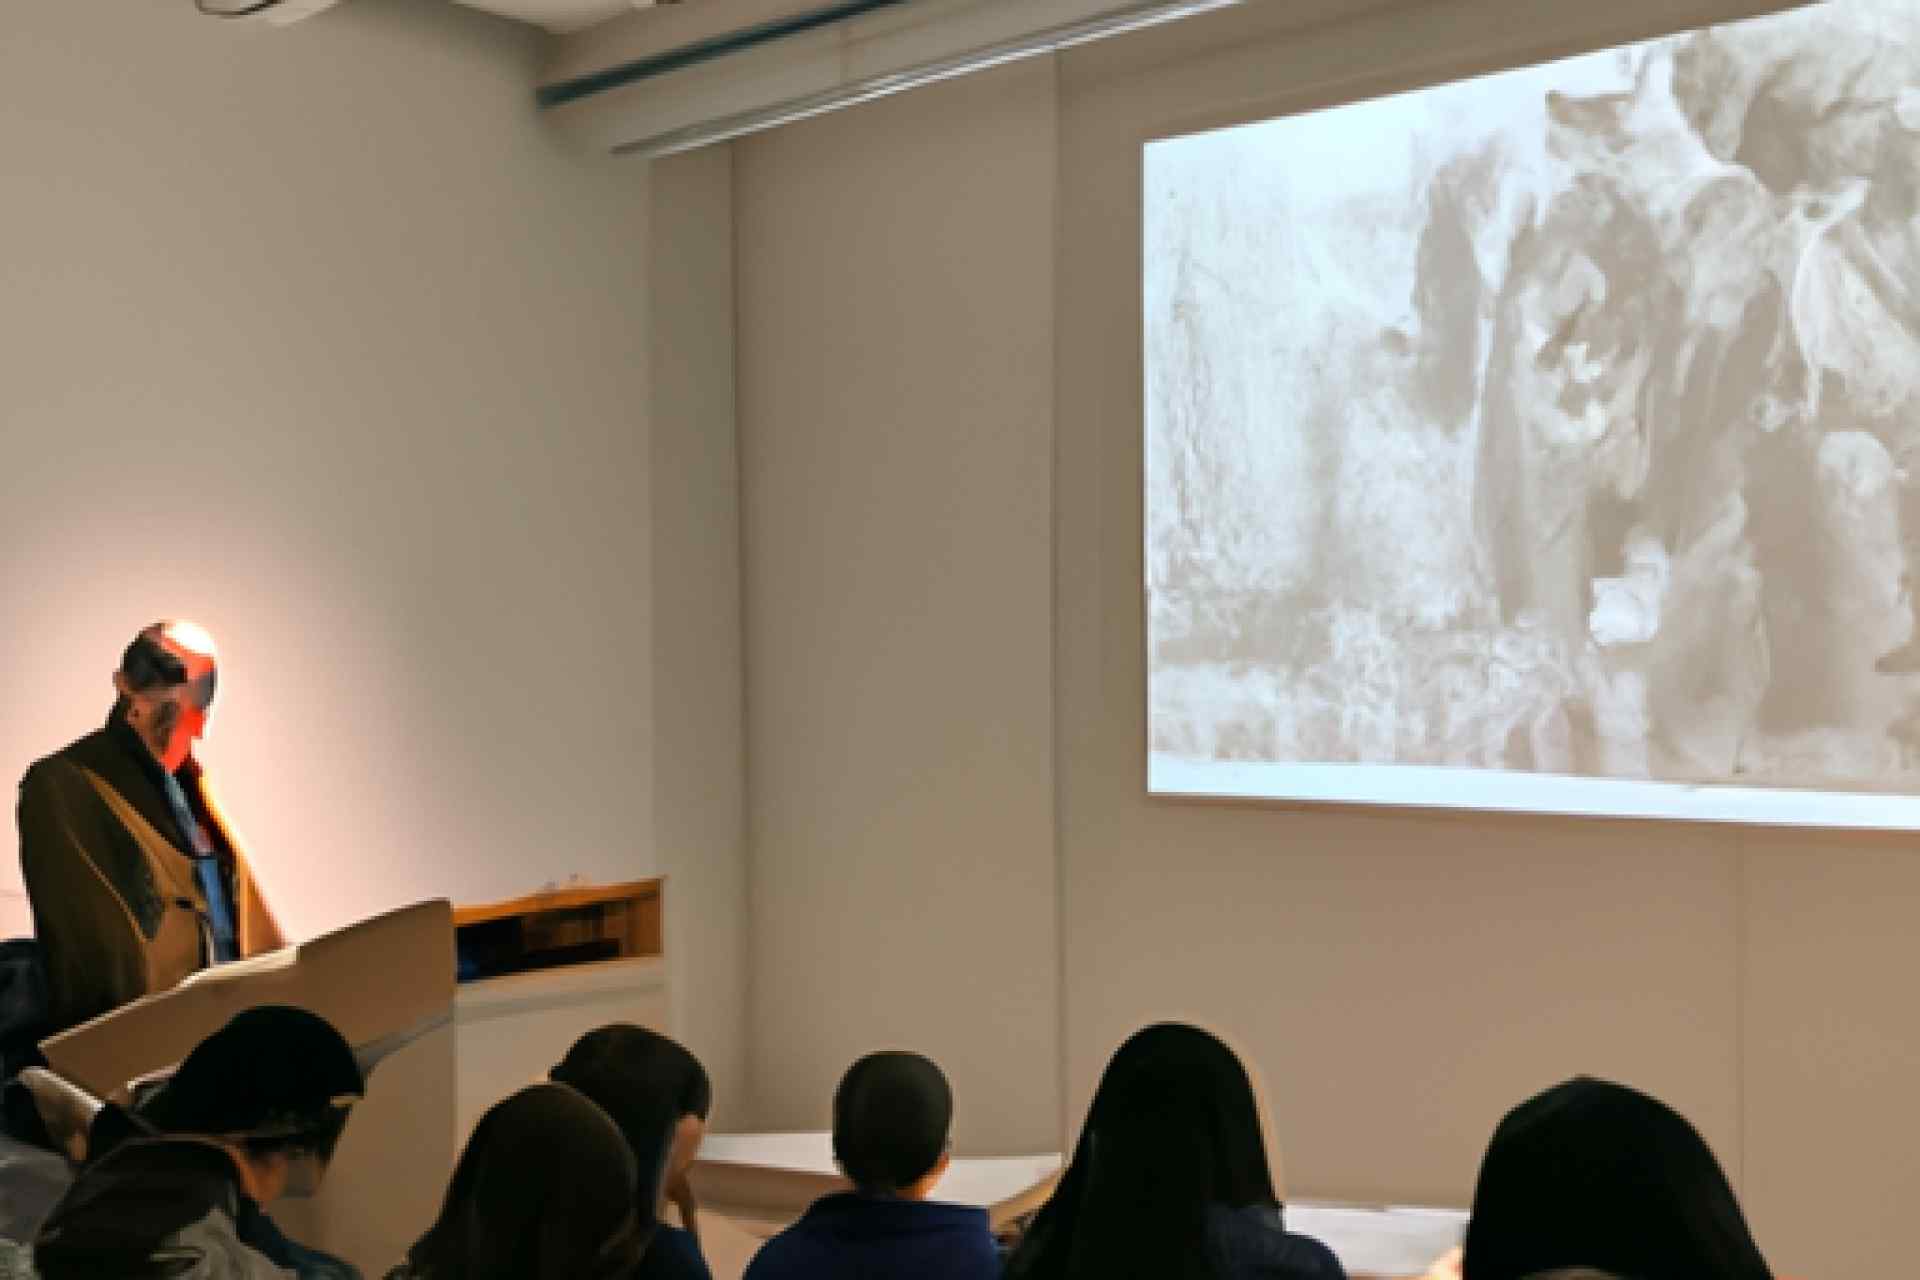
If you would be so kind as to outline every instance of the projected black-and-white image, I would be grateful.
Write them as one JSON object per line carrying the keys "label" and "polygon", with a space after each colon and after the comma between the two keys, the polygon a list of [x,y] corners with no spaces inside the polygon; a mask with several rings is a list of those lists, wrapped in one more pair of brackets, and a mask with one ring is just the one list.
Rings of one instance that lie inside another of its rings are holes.
{"label": "projected black-and-white image", "polygon": [[1843,0],[1831,5],[1353,106],[1150,144],[1143,165],[1150,785],[1157,791],[1920,828],[1920,645],[1911,590],[1920,538],[1920,2]]}

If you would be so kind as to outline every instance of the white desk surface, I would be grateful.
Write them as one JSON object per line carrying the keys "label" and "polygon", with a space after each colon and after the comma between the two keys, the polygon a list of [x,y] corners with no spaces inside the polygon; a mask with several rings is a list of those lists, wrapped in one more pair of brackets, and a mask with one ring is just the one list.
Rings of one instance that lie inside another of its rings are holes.
{"label": "white desk surface", "polygon": [[1331,1249],[1351,1276],[1417,1277],[1425,1275],[1435,1261],[1463,1241],[1467,1217],[1465,1211],[1422,1207],[1341,1205],[1289,1199],[1284,1212],[1288,1230],[1320,1240]]}
{"label": "white desk surface", "polygon": [[[1360,1206],[1289,1200],[1285,1213],[1288,1229],[1321,1240],[1333,1250],[1350,1274],[1365,1276],[1418,1276],[1463,1238],[1467,1214],[1460,1210],[1388,1206]],[[837,1175],[828,1132],[791,1133],[708,1135],[698,1155],[702,1163],[742,1166],[830,1177]],[[1019,1195],[1058,1173],[1063,1161],[1058,1153],[1025,1156],[956,1158],[932,1195],[942,1202],[988,1207]]]}
{"label": "white desk surface", "polygon": [[[954,1158],[947,1173],[933,1189],[932,1198],[942,1202],[988,1208],[1026,1192],[1060,1171],[1062,1158],[1056,1153],[1035,1156]],[[839,1176],[831,1151],[831,1135],[823,1132],[740,1135],[708,1135],[702,1142],[698,1159],[704,1163],[747,1166],[831,1177]]]}

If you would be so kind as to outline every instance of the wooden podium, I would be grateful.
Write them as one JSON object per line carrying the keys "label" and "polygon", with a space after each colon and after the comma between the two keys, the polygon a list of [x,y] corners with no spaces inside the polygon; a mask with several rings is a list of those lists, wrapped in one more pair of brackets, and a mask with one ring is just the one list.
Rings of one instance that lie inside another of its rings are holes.
{"label": "wooden podium", "polygon": [[567,888],[495,904],[460,908],[453,915],[460,961],[460,983],[454,1003],[458,1066],[456,1132],[463,1138],[490,1105],[523,1086],[541,1079],[582,1033],[608,1023],[625,1022],[667,1032],[669,1009],[662,932],[663,879],[653,879],[596,888]]}
{"label": "wooden podium", "polygon": [[462,982],[480,981],[517,974],[581,964],[661,956],[663,879],[656,878],[601,887],[572,887],[535,894],[499,903],[458,908],[453,913]]}
{"label": "wooden podium", "polygon": [[271,1213],[292,1238],[350,1260],[369,1276],[385,1275],[436,1216],[455,1157],[454,929],[450,904],[434,900],[393,911],[291,948],[201,971],[172,990],[142,999],[43,1042],[42,1049],[55,1072],[104,1097],[138,1076],[175,1066],[199,1042],[243,1009],[267,1003],[304,1007],[328,1019],[371,1067],[365,1100],[354,1109],[320,1195],[308,1200],[282,1200]]}

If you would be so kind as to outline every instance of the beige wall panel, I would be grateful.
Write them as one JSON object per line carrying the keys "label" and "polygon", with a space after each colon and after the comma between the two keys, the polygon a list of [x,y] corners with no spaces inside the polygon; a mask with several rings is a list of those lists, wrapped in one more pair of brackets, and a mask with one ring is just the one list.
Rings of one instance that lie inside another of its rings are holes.
{"label": "beige wall panel", "polygon": [[1112,1048],[1134,1028],[1158,1018],[1193,1018],[1224,1030],[1251,1052],[1268,1086],[1290,1195],[1465,1206],[1486,1141],[1502,1113],[1524,1096],[1576,1073],[1622,1080],[1666,1098],[1696,1122],[1734,1172],[1739,1162],[1734,861],[1707,833],[1573,824],[1150,805],[1126,797],[1126,780],[1106,789],[1115,819],[1071,826],[1067,863],[1067,1045],[1070,1113],[1076,1124]]}
{"label": "beige wall panel", "polygon": [[1746,841],[1746,966],[1742,1052],[1746,1100],[1747,1202],[1771,1262],[1783,1274],[1812,1277],[1871,1273],[1899,1257],[1912,1232],[1912,1206],[1920,1193],[1920,1164],[1912,1155],[1914,1064],[1920,1061],[1920,1008],[1913,996],[1913,974],[1920,969],[1920,933],[1914,922],[1920,898],[1920,856],[1911,837],[1780,832],[1751,834]]}
{"label": "beige wall panel", "polygon": [[768,1127],[824,1127],[836,1079],[860,1053],[891,1045],[925,1050],[944,1065],[957,1091],[957,1139],[964,1152],[1042,1150],[1056,1134],[1058,1065],[1050,611],[1054,91],[1051,65],[1037,61],[751,139],[736,149],[740,429],[743,473],[752,1021],[755,1093]]}
{"label": "beige wall panel", "polygon": [[665,937],[672,1002],[671,1028],[703,1060],[715,1084],[715,1127],[738,1128],[752,1124],[746,1067],[746,877],[739,472],[734,406],[733,182],[730,149],[720,146],[654,164],[650,283],[653,399],[651,442],[654,830],[661,870],[667,875]]}

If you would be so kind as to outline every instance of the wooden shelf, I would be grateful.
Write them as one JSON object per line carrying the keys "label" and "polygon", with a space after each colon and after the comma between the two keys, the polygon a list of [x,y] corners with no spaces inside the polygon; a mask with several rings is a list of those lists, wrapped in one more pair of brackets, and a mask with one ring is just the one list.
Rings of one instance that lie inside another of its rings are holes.
{"label": "wooden shelf", "polygon": [[661,956],[663,880],[657,878],[597,888],[570,888],[493,903],[457,908],[454,917],[460,981],[467,982],[571,965]]}

